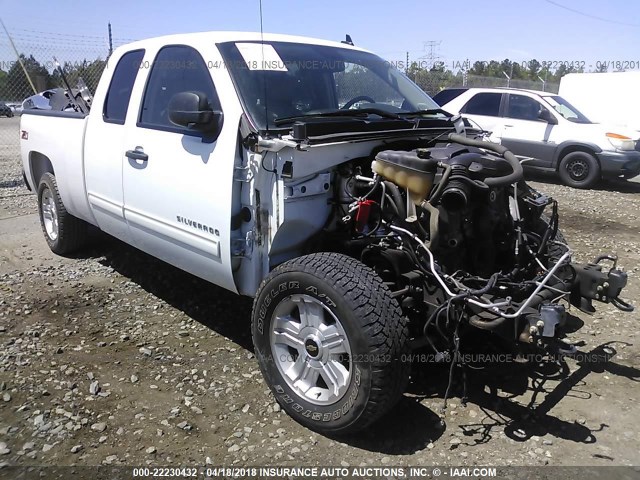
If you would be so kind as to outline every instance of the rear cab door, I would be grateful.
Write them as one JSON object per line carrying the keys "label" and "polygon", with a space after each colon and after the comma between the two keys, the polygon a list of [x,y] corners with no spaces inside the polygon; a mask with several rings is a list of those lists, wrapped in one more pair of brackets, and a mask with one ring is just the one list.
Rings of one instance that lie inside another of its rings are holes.
{"label": "rear cab door", "polygon": [[108,67],[103,75],[114,72],[108,81],[101,81],[97,89],[94,101],[95,106],[102,105],[102,112],[97,107],[89,114],[84,143],[84,171],[88,201],[96,222],[100,229],[128,243],[132,243],[129,230],[125,222],[122,184],[123,162],[124,158],[123,151],[126,131],[125,122],[135,108],[129,105],[136,78],[142,74],[141,66],[146,50],[138,48],[122,53],[119,57],[113,56],[109,61]]}
{"label": "rear cab door", "polygon": [[[132,97],[132,105],[139,106],[134,115],[127,118],[127,133],[120,152],[123,159],[122,184],[124,199],[124,215],[135,246],[142,250],[171,264],[232,291],[236,291],[231,268],[230,229],[234,159],[238,151],[238,123],[241,110],[228,74],[224,69],[207,68],[221,58],[216,46],[211,42],[196,48],[191,45],[162,45],[146,49],[144,75],[138,78]],[[212,109],[223,111],[222,127],[217,138],[170,123],[168,112],[169,102],[175,94],[190,91],[200,92],[206,95]],[[213,77],[223,84],[225,103],[221,103],[221,96]]]}

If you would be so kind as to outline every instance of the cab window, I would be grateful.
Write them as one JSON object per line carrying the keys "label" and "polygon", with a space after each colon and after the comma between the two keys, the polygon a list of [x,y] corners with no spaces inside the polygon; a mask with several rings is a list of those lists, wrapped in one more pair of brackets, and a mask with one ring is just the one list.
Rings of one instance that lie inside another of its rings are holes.
{"label": "cab window", "polygon": [[121,57],[117,64],[112,77],[104,104],[103,117],[104,121],[109,123],[124,124],[133,87],[143,59],[145,50],[135,50],[126,53]]}
{"label": "cab window", "polygon": [[168,109],[169,102],[174,95],[181,92],[193,91],[203,93],[208,97],[210,107],[214,110],[220,110],[220,103],[209,71],[205,62],[202,57],[194,48],[183,45],[173,45],[162,48],[158,53],[153,63],[144,93],[138,126],[147,128],[172,131],[192,135],[200,135],[199,133],[174,124],[169,120]]}

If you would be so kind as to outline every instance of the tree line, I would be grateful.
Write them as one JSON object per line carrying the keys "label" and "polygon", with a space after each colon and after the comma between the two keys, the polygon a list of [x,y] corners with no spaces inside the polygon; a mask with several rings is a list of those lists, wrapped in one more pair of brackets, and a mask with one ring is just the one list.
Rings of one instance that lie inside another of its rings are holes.
{"label": "tree line", "polygon": [[[14,60],[6,71],[0,68],[0,99],[7,101],[20,101],[34,94],[33,90],[19,62]],[[32,54],[28,56],[21,54],[19,58],[38,92],[53,88],[64,87],[60,71],[52,65],[44,65],[36,60]],[[82,77],[91,92],[95,92],[100,77],[106,65],[106,61],[99,58],[91,61],[85,60],[81,62],[65,62],[62,66],[63,73],[72,88],[76,86],[78,77]]]}
{"label": "tree line", "polygon": [[[540,83],[539,77],[551,84],[557,84],[566,73],[581,72],[582,68],[576,68],[569,64],[561,63],[552,72],[547,66],[536,60],[526,61],[526,68],[520,63],[506,59],[502,61],[476,62],[467,66],[466,76],[501,79],[507,84],[503,71],[513,80],[526,80]],[[461,69],[455,72],[445,67],[444,63],[435,61],[431,67],[424,68],[414,61],[406,70],[407,75],[424,90],[432,95],[444,88],[463,85],[465,75]],[[7,70],[3,70],[4,64],[0,66],[0,99],[20,101],[34,93],[19,62],[14,61]],[[95,92],[100,77],[106,65],[106,61],[100,58],[91,61],[87,60],[80,62],[65,62],[62,69],[70,85],[75,88],[78,77],[82,77],[91,92]],[[36,60],[33,55],[27,56],[21,53],[20,58],[38,92],[51,88],[64,87],[59,71],[51,65],[44,65]]]}
{"label": "tree line", "polygon": [[[434,62],[430,67],[424,68],[416,62],[411,63],[406,72],[407,76],[428,93],[433,95],[444,88],[464,85],[466,80],[470,77],[476,77],[480,80],[483,78],[494,81],[485,86],[495,86],[498,80],[502,86],[506,86],[507,80],[505,73],[509,76],[511,81],[521,81],[536,82],[540,88],[542,84],[540,79],[549,84],[558,84],[563,76],[569,73],[582,73],[585,69],[576,67],[568,63],[561,63],[553,70],[536,59],[526,62],[526,67],[521,63],[506,59],[502,61],[493,60],[488,62],[477,61],[472,64],[459,65],[465,67],[466,72],[460,67],[456,72],[447,68],[443,62]],[[606,71],[606,68],[600,68],[599,71]]]}

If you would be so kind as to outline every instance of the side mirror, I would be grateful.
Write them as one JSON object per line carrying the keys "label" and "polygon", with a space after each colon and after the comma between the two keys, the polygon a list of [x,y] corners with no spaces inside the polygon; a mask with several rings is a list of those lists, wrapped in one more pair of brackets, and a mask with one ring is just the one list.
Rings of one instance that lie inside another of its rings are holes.
{"label": "side mirror", "polygon": [[214,111],[210,106],[206,94],[199,92],[181,92],[174,95],[171,99],[168,106],[168,115],[171,122],[177,125],[182,126],[195,131],[217,135],[221,129],[222,111]]}
{"label": "side mirror", "polygon": [[558,123],[557,119],[552,115],[550,111],[546,109],[542,109],[539,113],[538,118],[548,123],[548,124],[557,125]]}

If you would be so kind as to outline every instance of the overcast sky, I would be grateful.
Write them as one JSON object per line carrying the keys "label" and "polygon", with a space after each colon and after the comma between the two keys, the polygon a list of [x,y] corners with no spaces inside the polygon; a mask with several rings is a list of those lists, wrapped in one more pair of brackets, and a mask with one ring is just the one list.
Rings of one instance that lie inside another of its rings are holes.
{"label": "overcast sky", "polygon": [[[640,2],[625,0],[530,0],[523,2],[511,0],[458,1],[353,0],[293,1],[289,0],[263,0],[264,31],[339,40],[348,32],[356,44],[394,61],[403,61],[408,50],[412,61],[429,53],[424,43],[430,41],[440,42],[432,51],[450,68],[467,59],[472,61],[497,59],[584,62],[585,71],[593,70],[597,61],[631,61],[640,69]],[[81,49],[84,43],[98,47],[106,43],[107,22],[111,21],[116,43],[166,34],[213,30],[260,31],[259,0],[208,1],[168,0],[143,1],[121,0],[98,1],[84,0],[29,1],[0,0],[0,15],[18,45],[28,43],[70,42],[69,47]],[[5,35],[0,34],[0,51],[3,58],[8,50]]]}

